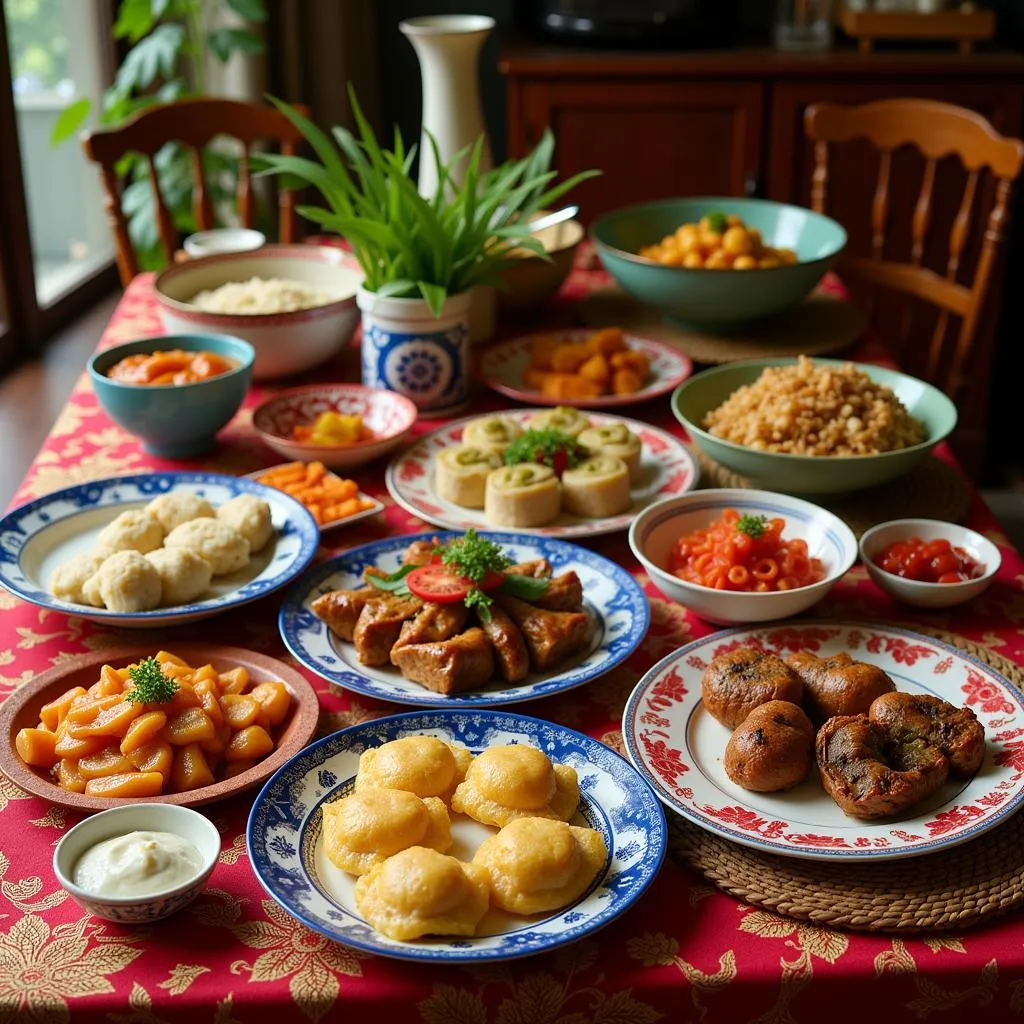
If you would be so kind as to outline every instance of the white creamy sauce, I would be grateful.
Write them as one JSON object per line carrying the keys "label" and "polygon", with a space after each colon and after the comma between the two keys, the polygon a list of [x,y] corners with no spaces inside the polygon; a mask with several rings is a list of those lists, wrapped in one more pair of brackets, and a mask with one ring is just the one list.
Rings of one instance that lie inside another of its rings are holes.
{"label": "white creamy sauce", "polygon": [[100,896],[119,897],[144,897],[173,889],[187,882],[199,874],[202,864],[200,853],[194,845],[176,834],[165,832],[135,831],[99,843],[86,851],[75,864],[72,877],[73,883],[87,892]]}

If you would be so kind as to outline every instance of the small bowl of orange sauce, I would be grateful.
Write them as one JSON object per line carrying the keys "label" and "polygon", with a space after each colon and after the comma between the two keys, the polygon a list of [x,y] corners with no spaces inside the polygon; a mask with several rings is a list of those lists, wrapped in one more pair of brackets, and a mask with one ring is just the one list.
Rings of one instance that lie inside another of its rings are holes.
{"label": "small bowl of orange sauce", "polygon": [[148,453],[168,459],[193,458],[212,450],[217,433],[235,416],[251,385],[254,350],[248,342],[226,335],[199,334],[148,338],[117,345],[95,354],[87,365],[92,386],[103,409],[119,426],[137,437]]}

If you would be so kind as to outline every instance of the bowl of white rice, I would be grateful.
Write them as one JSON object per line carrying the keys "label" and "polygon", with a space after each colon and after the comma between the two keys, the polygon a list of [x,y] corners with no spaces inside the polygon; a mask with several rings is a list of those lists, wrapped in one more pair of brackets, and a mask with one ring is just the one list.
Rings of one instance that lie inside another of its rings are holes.
{"label": "bowl of white rice", "polygon": [[169,334],[206,332],[232,335],[248,341],[255,348],[254,379],[264,380],[291,376],[319,365],[338,353],[350,340],[360,319],[355,297],[363,276],[348,253],[336,247],[304,245],[269,245],[256,251],[220,254],[172,265],[156,276],[155,291],[164,327]]}

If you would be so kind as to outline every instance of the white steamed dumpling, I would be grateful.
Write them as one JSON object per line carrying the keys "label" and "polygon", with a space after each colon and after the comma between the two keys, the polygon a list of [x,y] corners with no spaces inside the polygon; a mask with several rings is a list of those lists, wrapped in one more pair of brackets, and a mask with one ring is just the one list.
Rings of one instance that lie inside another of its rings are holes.
{"label": "white steamed dumpling", "polygon": [[213,570],[209,562],[188,548],[166,547],[149,553],[145,556],[156,569],[160,577],[162,588],[162,602],[166,607],[187,604],[199,597],[210,586]]}
{"label": "white steamed dumpling", "polygon": [[163,544],[166,532],[160,522],[145,509],[130,509],[121,513],[99,533],[96,542],[96,550],[104,553],[133,550],[143,554],[158,548]]}
{"label": "white steamed dumpling", "polygon": [[165,542],[167,548],[183,548],[191,551],[209,563],[214,576],[229,574],[243,568],[248,562],[250,554],[250,545],[247,539],[218,519],[198,518],[184,523],[172,530]]}
{"label": "white steamed dumpling", "polygon": [[156,497],[146,506],[146,510],[160,522],[168,534],[184,522],[203,517],[212,518],[217,514],[210,501],[188,491],[172,491]]}
{"label": "white steamed dumpling", "polygon": [[145,556],[134,550],[122,550],[114,553],[105,558],[99,569],[84,585],[83,593],[87,603],[105,606],[108,610],[124,613],[144,612],[154,609],[161,603],[162,591],[160,576],[153,564]]}
{"label": "white steamed dumpling", "polygon": [[219,520],[248,540],[252,553],[262,549],[272,537],[274,531],[271,519],[271,509],[267,502],[250,494],[240,494],[218,507],[216,514]]}

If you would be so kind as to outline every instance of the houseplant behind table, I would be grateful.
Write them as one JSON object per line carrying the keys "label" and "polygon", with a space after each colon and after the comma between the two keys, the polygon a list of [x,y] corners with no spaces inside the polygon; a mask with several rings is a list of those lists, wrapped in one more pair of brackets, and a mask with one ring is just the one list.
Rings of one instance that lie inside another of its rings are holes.
{"label": "houseplant behind table", "polygon": [[499,283],[498,274],[516,260],[512,250],[525,249],[547,259],[541,243],[530,237],[529,219],[596,171],[583,172],[555,186],[550,164],[554,141],[549,131],[530,155],[480,174],[483,138],[472,147],[461,181],[454,171],[468,155],[464,150],[444,164],[431,137],[431,151],[420,156],[435,161],[438,183],[432,196],[421,196],[411,175],[416,147],[407,151],[397,128],[391,150],[380,146],[350,89],[358,136],[336,126],[332,139],[291,106],[272,100],[305,136],[320,161],[272,153],[261,157],[262,173],[285,175],[286,187],[314,186],[330,208],[300,206],[298,211],[309,220],[346,237],[366,277],[358,298],[363,327],[362,360],[364,384],[405,393],[425,414],[448,415],[465,402],[468,393],[469,323],[472,288]]}

